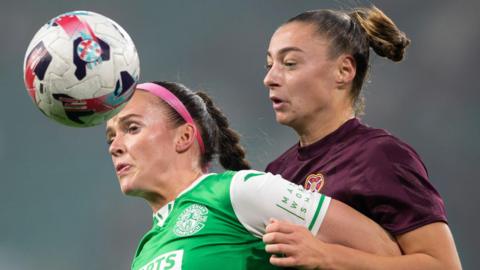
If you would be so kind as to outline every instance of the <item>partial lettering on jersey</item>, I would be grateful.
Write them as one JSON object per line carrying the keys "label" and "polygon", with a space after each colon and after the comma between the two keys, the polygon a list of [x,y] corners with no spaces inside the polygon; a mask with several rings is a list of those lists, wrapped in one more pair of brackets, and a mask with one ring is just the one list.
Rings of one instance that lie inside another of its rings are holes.
{"label": "partial lettering on jersey", "polygon": [[165,253],[157,257],[139,269],[140,270],[181,270],[182,268],[183,250],[176,250],[171,252]]}
{"label": "partial lettering on jersey", "polygon": [[230,189],[230,197],[233,208],[237,217],[244,227],[254,235],[258,237],[262,237],[271,218],[287,221],[303,226],[309,229],[313,234],[317,233],[326,214],[330,202],[330,198],[317,192],[312,192],[301,186],[292,183],[284,179],[279,175],[274,175],[270,173],[263,173],[252,170],[240,171],[233,177]]}
{"label": "partial lettering on jersey", "polygon": [[275,207],[276,206],[297,218],[301,220],[305,221],[305,216],[307,212],[307,206],[311,199],[307,191],[302,187],[292,183],[288,183],[282,191],[284,192],[278,197],[275,203]]}

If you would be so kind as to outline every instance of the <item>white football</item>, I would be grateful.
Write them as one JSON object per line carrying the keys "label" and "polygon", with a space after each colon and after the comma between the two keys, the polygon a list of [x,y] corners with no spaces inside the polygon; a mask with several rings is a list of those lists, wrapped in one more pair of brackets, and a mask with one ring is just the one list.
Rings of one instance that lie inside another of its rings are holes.
{"label": "white football", "polygon": [[24,79],[27,90],[37,107],[48,117],[65,125],[79,127],[88,127],[103,123],[117,113],[126,103],[132,95],[140,74],[139,60],[136,48],[132,40],[126,31],[114,21],[102,15],[88,11],[75,11],[60,15],[52,19],[37,32],[28,46],[24,62]]}

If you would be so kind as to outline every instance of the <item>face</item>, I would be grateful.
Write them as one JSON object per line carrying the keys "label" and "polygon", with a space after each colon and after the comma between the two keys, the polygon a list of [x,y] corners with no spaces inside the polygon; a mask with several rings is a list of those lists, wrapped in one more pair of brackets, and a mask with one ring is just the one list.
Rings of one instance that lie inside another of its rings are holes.
{"label": "face", "polygon": [[156,97],[145,91],[136,91],[131,99],[118,115],[107,122],[107,140],[109,144],[109,149],[122,192],[129,195],[144,196],[153,190],[162,178],[162,173],[166,171],[175,151],[174,146],[174,130],[165,118],[166,110],[162,105],[152,102]]}
{"label": "face", "polygon": [[300,128],[313,120],[317,116],[328,109],[334,96],[334,90],[336,86],[336,61],[328,56],[329,43],[316,33],[314,25],[297,22],[293,22],[280,27],[272,36],[267,53],[267,73],[264,79],[264,84],[269,90],[269,94],[275,113],[277,122],[295,128]]}

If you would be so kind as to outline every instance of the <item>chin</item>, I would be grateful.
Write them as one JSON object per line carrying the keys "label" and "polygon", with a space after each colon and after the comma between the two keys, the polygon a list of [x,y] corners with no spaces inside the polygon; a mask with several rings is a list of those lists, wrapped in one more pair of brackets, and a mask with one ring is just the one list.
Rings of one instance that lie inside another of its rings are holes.
{"label": "chin", "polygon": [[122,193],[125,195],[133,196],[134,192],[134,189],[127,187],[126,187],[122,185],[121,188]]}
{"label": "chin", "polygon": [[288,126],[290,126],[291,122],[291,119],[288,118],[284,115],[278,115],[277,113],[276,117],[276,121],[280,124]]}
{"label": "chin", "polygon": [[135,188],[127,188],[121,187],[122,193],[125,195],[135,197],[144,197],[141,195],[145,193],[140,190]]}
{"label": "chin", "polygon": [[124,177],[123,179],[119,179],[120,187],[121,190],[124,195],[135,196],[136,190],[134,183],[133,184],[130,178]]}
{"label": "chin", "polygon": [[146,188],[139,185],[138,181],[131,181],[134,179],[123,179],[121,180],[120,181],[120,188],[123,194],[127,196],[136,197],[146,198],[144,195],[148,193]]}

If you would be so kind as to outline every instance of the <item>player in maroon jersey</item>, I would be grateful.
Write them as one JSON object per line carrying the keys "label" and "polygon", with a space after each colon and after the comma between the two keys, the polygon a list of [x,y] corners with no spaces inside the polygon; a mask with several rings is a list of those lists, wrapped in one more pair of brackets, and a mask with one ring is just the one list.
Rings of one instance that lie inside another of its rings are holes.
{"label": "player in maroon jersey", "polygon": [[462,269],[447,221],[444,204],[439,194],[429,182],[426,169],[418,155],[411,147],[385,131],[366,126],[356,117],[361,111],[362,99],[360,93],[363,82],[368,70],[370,46],[379,55],[396,62],[402,60],[404,52],[410,41],[381,10],[375,7],[353,10],[349,12],[326,10],[308,11],[294,17],[278,28],[271,39],[267,55],[267,72],[264,82],[268,89],[278,123],[294,128],[299,137],[299,142],[269,164],[266,170],[270,172],[280,174],[286,179],[344,202],[371,218],[392,234],[398,242],[405,255],[393,257],[382,257],[319,241],[303,229],[285,222],[275,221],[267,229],[268,234],[264,237],[269,253],[286,255],[279,257],[273,255],[271,261],[274,265],[328,269],[338,268],[347,269]]}

